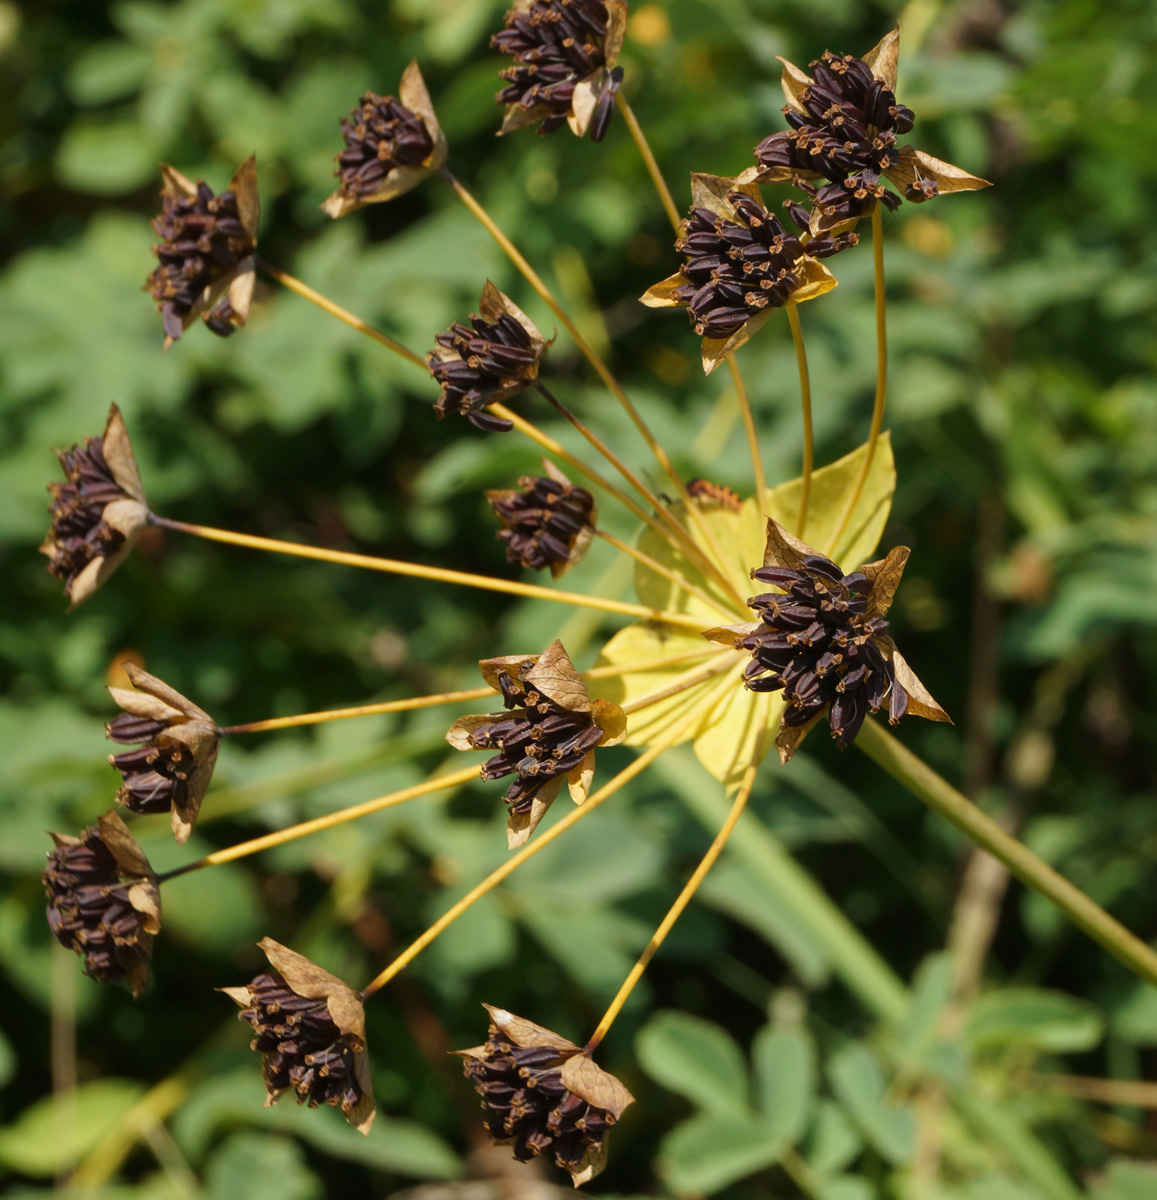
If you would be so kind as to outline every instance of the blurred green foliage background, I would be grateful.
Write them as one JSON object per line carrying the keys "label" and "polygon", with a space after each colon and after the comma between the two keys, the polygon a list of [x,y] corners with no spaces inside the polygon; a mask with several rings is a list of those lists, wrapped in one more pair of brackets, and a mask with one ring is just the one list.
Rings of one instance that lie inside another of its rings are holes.
{"label": "blurred green foliage background", "polygon": [[[77,1171],[65,1194],[139,1198],[385,1195],[413,1186],[415,1200],[512,1196],[527,1172],[485,1152],[475,1098],[446,1050],[484,1040],[483,999],[583,1040],[721,818],[719,788],[681,751],[485,900],[369,1007],[379,1124],[364,1142],[328,1112],[262,1108],[259,1069],[230,1003],[210,988],[249,979],[267,933],[353,981],[367,978],[505,854],[493,788],[423,801],[167,887],[154,988],[142,1002],[93,984],[49,940],[39,879],[49,828],[73,833],[108,807],[115,785],[102,732],[115,657],[130,653],[224,722],[475,685],[477,657],[539,650],[558,635],[584,666],[611,623],[584,613],[189,542],[153,530],[111,585],[72,616],[38,554],[53,449],[99,433],[111,400],[126,412],[152,505],[170,517],[490,573],[510,574],[481,493],[536,467],[527,444],[432,420],[429,379],[296,297],[262,282],[250,326],[225,343],[198,328],[166,354],[145,279],[161,160],[218,188],[256,150],[262,187],[261,254],[417,350],[470,309],[490,277],[550,331],[554,322],[441,180],[335,224],[320,215],[344,116],[365,89],[390,93],[409,58],[419,57],[450,145],[450,164],[564,298],[684,470],[748,491],[751,472],[725,371],[704,381],[682,317],[643,309],[634,298],[677,265],[669,229],[621,120],[602,145],[527,132],[495,141],[498,58],[486,48],[505,6],[488,0],[45,0],[0,4],[0,521],[4,585],[0,598],[0,1012],[0,1170],[12,1195],[32,1195]],[[689,170],[736,174],[781,121],[778,54],[804,65],[826,48],[863,54],[899,17],[904,39],[899,98],[917,112],[916,145],[994,181],[995,188],[887,216],[892,428],[900,480],[886,542],[914,548],[893,616],[902,646],[957,727],[903,728],[902,738],[1144,938],[1156,935],[1157,361],[1157,6],[1146,0],[911,1],[671,0],[632,5],[624,85],[682,206]],[[1115,1085],[1156,1077],[1157,998],[1039,901],[1007,882],[854,750],[841,755],[817,735],[788,770],[764,769],[754,806],[761,821],[737,838],[614,1029],[602,1057],[639,1098],[615,1136],[598,1194],[916,1200],[1137,1200],[1157,1194],[1157,1100]],[[227,744],[196,837],[180,851],[153,820],[135,825],[157,868],[408,784],[445,760],[439,711]],[[832,263],[842,286],[802,312],[813,370],[820,463],[863,441],[875,375],[867,245]],[[773,321],[741,355],[775,483],[797,474],[801,424],[787,322]],[[633,466],[650,471],[643,448],[562,336],[545,377]],[[630,570],[600,545],[580,568],[593,588],[629,597]],[[570,446],[570,434],[530,395],[515,403]]]}

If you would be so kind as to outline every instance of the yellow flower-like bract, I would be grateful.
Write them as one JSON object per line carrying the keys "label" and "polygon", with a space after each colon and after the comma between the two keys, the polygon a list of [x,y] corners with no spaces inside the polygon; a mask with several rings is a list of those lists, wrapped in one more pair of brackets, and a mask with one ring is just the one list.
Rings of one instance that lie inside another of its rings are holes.
{"label": "yellow flower-like bract", "polygon": [[[718,675],[644,708],[629,718],[625,744],[647,747],[697,711],[702,717],[681,740],[690,740],[700,762],[730,790],[738,786],[764,730],[776,731],[784,706],[779,694],[764,698],[745,689],[741,674],[750,657],[745,651],[721,649]],[[846,498],[864,462],[865,446],[814,473],[802,540],[823,550],[846,571],[853,570],[874,554],[890,511],[896,478],[889,438],[880,438],[862,494],[843,532],[836,538]],[[738,511],[713,501],[695,500],[735,589],[744,597],[760,587],[751,583],[750,570],[763,564],[767,518],[794,529],[798,520],[802,481],[796,478],[767,491],[762,506],[749,497]],[[750,621],[751,610],[741,607],[689,559],[647,529],[638,546],[719,602],[713,607],[639,564],[634,583],[639,601],[657,608],[695,615],[706,630],[726,623]],[[597,666],[657,662],[704,647],[704,635],[652,622],[640,622],[618,631],[601,650]],[[591,692],[625,707],[701,671],[702,663],[638,668],[591,684]],[[771,700],[768,718],[759,719],[760,705]]]}

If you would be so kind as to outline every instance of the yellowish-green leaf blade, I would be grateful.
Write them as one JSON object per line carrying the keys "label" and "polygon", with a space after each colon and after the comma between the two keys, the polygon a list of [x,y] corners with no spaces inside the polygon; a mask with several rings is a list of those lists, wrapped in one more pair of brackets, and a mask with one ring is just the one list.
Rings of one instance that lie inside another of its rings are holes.
{"label": "yellowish-green leaf blade", "polygon": [[[890,512],[897,477],[889,434],[885,432],[880,435],[864,487],[838,541],[832,543],[868,451],[866,443],[834,463],[814,471],[803,540],[832,559],[847,572],[869,561],[876,549]],[[792,532],[797,526],[803,481],[799,477],[768,491],[762,513],[752,498],[744,504],[741,515],[742,556],[754,565],[762,565],[766,531],[766,517],[771,517]]]}

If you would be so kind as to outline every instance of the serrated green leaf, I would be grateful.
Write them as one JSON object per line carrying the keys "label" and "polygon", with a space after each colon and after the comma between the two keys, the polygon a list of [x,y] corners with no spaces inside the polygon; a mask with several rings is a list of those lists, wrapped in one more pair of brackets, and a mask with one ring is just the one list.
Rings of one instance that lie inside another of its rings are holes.
{"label": "serrated green leaf", "polygon": [[665,1011],[652,1018],[639,1034],[636,1045],[641,1067],[658,1082],[712,1113],[743,1115],[750,1112],[748,1101],[749,1088],[746,1065],[740,1048],[727,1032],[717,1025],[685,1013]]}

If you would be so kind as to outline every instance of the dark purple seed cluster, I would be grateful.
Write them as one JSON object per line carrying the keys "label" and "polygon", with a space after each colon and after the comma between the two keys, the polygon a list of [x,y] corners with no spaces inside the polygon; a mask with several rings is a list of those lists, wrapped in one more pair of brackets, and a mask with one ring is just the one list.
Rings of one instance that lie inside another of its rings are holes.
{"label": "dark purple seed cluster", "polygon": [[[783,109],[791,129],[768,137],[755,148],[756,157],[764,168],[784,167],[814,172],[828,181],[813,192],[815,207],[824,212],[827,225],[869,214],[878,200],[891,210],[899,206],[902,198],[884,187],[880,176],[900,163],[896,137],[912,130],[915,117],[873,73],[861,58],[824,52],[822,58],[809,64],[814,81],[797,96],[803,114],[788,106]],[[917,202],[937,195],[936,183],[923,179],[908,187],[906,197]]]}
{"label": "dark purple seed cluster", "polygon": [[496,535],[506,543],[508,560],[526,568],[540,569],[568,562],[576,537],[590,524],[595,499],[587,490],[544,477],[523,476],[518,482],[523,491],[497,494],[490,497],[492,508],[505,527]]}
{"label": "dark purple seed cluster", "polygon": [[422,118],[393,97],[366,92],[348,118],[342,119],[342,130],[346,146],[337,156],[334,174],[338,177],[340,190],[347,197],[362,199],[372,196],[390,171],[399,166],[420,166],[434,151],[434,142]]}
{"label": "dark purple seed cluster", "polygon": [[594,1106],[564,1087],[561,1077],[563,1058],[557,1049],[549,1046],[516,1047],[491,1023],[483,1057],[464,1057],[464,1069],[484,1103],[488,1133],[495,1141],[511,1142],[515,1158],[523,1162],[551,1150],[559,1167],[572,1172],[580,1170],[586,1152],[599,1146],[606,1132],[618,1120],[612,1113]]}
{"label": "dark purple seed cluster", "polygon": [[110,756],[109,762],[120,771],[124,781],[115,798],[132,811],[143,814],[167,813],[174,806],[184,808],[187,804],[190,777],[196,764],[193,749],[176,739],[164,736],[168,727],[164,722],[123,712],[106,725],[106,736],[120,744],[147,743],[135,749]]}
{"label": "dark purple seed cluster", "polygon": [[518,680],[505,671],[497,672],[505,709],[512,710],[509,718],[497,713],[495,720],[474,729],[468,737],[474,749],[497,749],[501,752],[488,760],[480,771],[485,780],[496,780],[512,774],[516,776],[503,797],[513,814],[530,814],[535,796],[547,783],[564,775],[580,765],[587,754],[597,746],[604,735],[604,730],[594,722],[590,712],[576,712],[565,708],[524,682],[525,674],[533,668],[535,662],[529,661],[517,667]]}
{"label": "dark purple seed cluster", "polygon": [[[507,85],[494,97],[498,103],[517,104],[526,110],[544,106],[549,112],[537,129],[541,135],[565,125],[572,106],[576,84],[606,66],[605,43],[610,18],[604,0],[535,0],[526,11],[509,11],[504,29],[491,37],[491,47],[514,57],[516,64],[500,72]],[[622,69],[616,67],[603,82],[589,130],[592,141],[599,142],[604,138],[613,112],[615,95],[622,80]]]}
{"label": "dark purple seed cluster", "polygon": [[[226,191],[216,196],[204,182],[199,182],[195,199],[164,191],[162,212],[151,224],[162,240],[152,248],[160,263],[146,281],[146,288],[154,298],[162,314],[166,334],[175,340],[182,335],[182,321],[193,308],[206,287],[231,271],[256,248],[243,226],[234,192]],[[207,327],[225,337],[234,329],[233,322],[205,313]]]}
{"label": "dark purple seed cluster", "polygon": [[752,659],[745,671],[745,683],[751,690],[767,692],[783,689],[786,706],[782,722],[790,728],[803,725],[828,707],[828,721],[839,746],[847,746],[855,737],[869,712],[875,712],[890,694],[889,718],[894,724],[907,710],[907,694],[897,686],[893,667],[878,641],[889,627],[885,619],[867,615],[870,580],[859,571],[846,575],[828,558],[815,554],[806,557],[798,570],[769,565],[752,572],[754,579],[784,589],[778,593],[765,593],[747,601],[760,617],[759,629],[735,642],[737,647],[751,651]]}
{"label": "dark purple seed cluster", "polygon": [[[748,320],[766,308],[783,306],[802,282],[797,267],[800,257],[826,258],[857,242],[856,234],[817,237],[805,244],[748,194],[736,190],[727,195],[740,220],[731,221],[704,208],[694,207],[682,226],[682,233],[675,246],[687,259],[681,273],[688,281],[673,292],[671,298],[686,306],[696,334],[712,338],[728,338]],[[787,207],[792,220],[800,229],[807,229],[808,214],[800,205]]]}
{"label": "dark purple seed cluster", "polygon": [[355,1047],[333,1021],[325,999],[307,999],[292,990],[278,971],[257,975],[248,986],[250,1002],[238,1015],[255,1030],[251,1048],[262,1053],[265,1082],[271,1095],[292,1089],[299,1104],[306,1103],[313,1108],[325,1102],[348,1114],[360,1101],[364,1092],[355,1074]]}
{"label": "dark purple seed cluster", "polygon": [[53,549],[48,566],[51,573],[69,586],[94,558],[112,556],[125,544],[125,534],[107,525],[102,516],[108,503],[128,498],[115,479],[104,457],[102,437],[94,437],[58,455],[67,482],[48,484],[53,499],[49,507],[52,519],[50,539]]}
{"label": "dark purple seed cluster", "polygon": [[483,431],[506,432],[513,427],[510,421],[483,411],[486,405],[530,385],[535,377],[541,350],[534,346],[529,332],[512,316],[502,312],[493,323],[478,315],[470,316],[470,326],[455,322],[448,331],[436,335],[437,344],[453,352],[449,358],[438,358],[435,351],[427,359],[432,376],[443,389],[433,408],[439,419],[455,411]]}
{"label": "dark purple seed cluster", "polygon": [[56,849],[50,853],[42,878],[48,898],[47,921],[57,942],[85,958],[84,973],[102,984],[128,978],[136,991],[143,982],[143,975],[152,959],[153,936],[144,929],[147,916],[132,906],[127,893],[132,883],[123,881],[121,865],[102,839],[100,826],[92,826],[76,838],[59,839]]}

